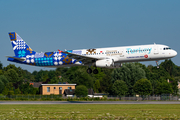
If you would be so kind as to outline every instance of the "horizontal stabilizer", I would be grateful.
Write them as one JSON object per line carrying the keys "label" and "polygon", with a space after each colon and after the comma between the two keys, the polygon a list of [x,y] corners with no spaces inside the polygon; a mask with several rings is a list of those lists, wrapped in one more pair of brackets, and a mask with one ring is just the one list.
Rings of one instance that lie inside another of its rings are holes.
{"label": "horizontal stabilizer", "polygon": [[20,57],[22,58],[17,57],[7,56],[6,57],[15,59],[19,61],[25,61],[27,59],[25,58]]}

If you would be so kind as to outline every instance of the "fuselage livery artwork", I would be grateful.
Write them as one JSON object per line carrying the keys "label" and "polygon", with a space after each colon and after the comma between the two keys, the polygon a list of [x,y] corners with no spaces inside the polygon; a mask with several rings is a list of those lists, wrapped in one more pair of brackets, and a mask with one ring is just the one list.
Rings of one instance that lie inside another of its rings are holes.
{"label": "fuselage livery artwork", "polygon": [[72,50],[68,50],[62,51],[58,49],[58,51],[50,52],[44,52],[39,53],[32,50],[20,36],[15,32],[10,32],[9,35],[15,55],[16,56],[7,56],[9,61],[24,64],[36,66],[47,67],[67,67],[83,65],[85,66],[89,66],[87,70],[88,73],[92,73],[97,74],[98,72],[99,71],[95,68],[93,71],[90,67],[91,66],[97,67],[112,68],[117,68],[122,66],[122,63],[128,62],[149,61],[156,61],[158,68],[158,62],[159,60],[168,59],[176,56],[177,52],[169,47],[165,45],[158,44],[142,45],[132,46],[116,47],[100,48],[90,49]]}

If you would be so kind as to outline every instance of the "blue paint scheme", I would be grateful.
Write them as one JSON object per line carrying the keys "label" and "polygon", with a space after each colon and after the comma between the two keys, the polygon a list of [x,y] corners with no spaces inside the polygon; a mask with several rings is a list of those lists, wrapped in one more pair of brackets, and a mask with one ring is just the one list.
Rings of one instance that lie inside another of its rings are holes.
{"label": "blue paint scheme", "polygon": [[23,40],[17,33],[13,32],[12,32],[10,33],[9,34],[10,38],[12,41],[11,40],[12,45],[15,55],[16,56],[23,57],[27,55],[34,54],[35,54],[35,50],[34,52]]}
{"label": "blue paint scheme", "polygon": [[81,50],[77,51],[78,50],[74,50],[71,52],[77,54],[81,55],[82,53],[82,51]]}
{"label": "blue paint scheme", "polygon": [[[9,34],[10,38],[12,43],[12,45],[15,55],[14,57],[21,58],[26,58],[25,62],[24,60],[23,62],[12,58],[8,58],[8,61],[17,62],[17,63],[33,65],[38,66],[56,66],[63,65],[74,64],[78,61],[76,60],[69,59],[68,55],[62,52],[60,54],[59,51],[54,52],[38,53],[32,50],[23,40],[17,33],[13,32],[10,33]],[[68,52],[72,53],[73,52],[72,50],[68,50]],[[75,51],[79,53],[81,52],[79,51]],[[81,63],[80,61],[79,63]]]}
{"label": "blue paint scheme", "polygon": [[144,56],[129,56],[131,57],[126,57],[129,58],[144,58]]}
{"label": "blue paint scheme", "polygon": [[72,50],[67,50],[67,52],[72,53]]}
{"label": "blue paint scheme", "polygon": [[24,50],[21,51],[20,49],[18,52],[18,57],[25,57],[26,53],[26,51]]}
{"label": "blue paint scheme", "polygon": [[129,54],[132,53],[130,54],[139,53],[145,53],[150,54],[152,49],[153,48],[141,48],[139,47],[138,49],[134,49],[128,48],[126,49],[128,54]]}

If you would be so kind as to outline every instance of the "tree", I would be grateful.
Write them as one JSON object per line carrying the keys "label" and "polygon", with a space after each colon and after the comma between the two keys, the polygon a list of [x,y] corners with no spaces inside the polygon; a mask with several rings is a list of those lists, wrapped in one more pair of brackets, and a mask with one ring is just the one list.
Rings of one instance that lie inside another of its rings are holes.
{"label": "tree", "polygon": [[87,73],[85,68],[80,67],[73,72],[71,74],[69,78],[69,82],[72,83],[76,83],[78,85],[84,85],[88,88],[93,88],[93,78]]}
{"label": "tree", "polygon": [[96,80],[95,84],[94,82],[94,86],[93,89],[94,87],[94,92],[98,93],[100,91],[98,89],[100,88],[100,84],[99,80]]}
{"label": "tree", "polygon": [[173,91],[173,95],[177,95],[178,93],[178,81],[173,78],[169,78],[169,82]]}
{"label": "tree", "polygon": [[84,96],[85,98],[88,94],[88,88],[87,90],[86,86],[82,85],[80,85],[76,87],[75,91],[75,95],[80,96]]}
{"label": "tree", "polygon": [[4,75],[0,75],[0,79],[4,84],[5,85],[9,82],[5,76]]}
{"label": "tree", "polygon": [[115,95],[120,95],[118,96],[126,95],[126,94],[128,90],[128,88],[126,84],[123,80],[116,80],[113,85],[113,87],[112,87]]}
{"label": "tree", "polygon": [[160,68],[162,66],[170,75],[172,77],[176,74],[175,71],[174,67],[175,69],[175,64],[170,60],[172,59],[167,60],[167,58],[165,61],[160,64]]}
{"label": "tree", "polygon": [[18,88],[19,84],[23,83],[22,82],[22,78],[21,80],[18,75],[14,69],[8,69],[5,73],[6,78],[7,76],[8,81],[13,83],[13,86],[15,86],[15,88]]}
{"label": "tree", "polygon": [[114,69],[114,71],[112,73],[112,80],[113,84],[116,80],[121,80],[125,81],[128,87],[128,93],[126,94],[131,95],[133,95],[134,94],[133,89],[133,87],[137,80],[144,78],[146,78],[146,76],[145,72],[140,66],[135,64],[136,63],[125,63],[127,64],[122,64],[124,65],[120,68]]}
{"label": "tree", "polygon": [[2,69],[5,71],[9,71],[7,70],[11,69],[15,70],[18,75],[18,77],[23,77],[23,73],[24,75],[23,71],[24,70],[19,67],[17,68],[14,64],[10,64]]}
{"label": "tree", "polygon": [[0,82],[0,92],[1,94],[5,86],[3,82],[2,81],[1,79]]}
{"label": "tree", "polygon": [[46,74],[43,76],[43,80],[41,81],[46,82],[47,80],[48,78],[49,80],[48,74]]}
{"label": "tree", "polygon": [[111,80],[112,79],[111,76],[113,69],[101,68],[100,74],[102,71],[104,75],[102,77],[99,82],[100,82],[100,85],[99,92],[103,93],[107,93],[112,95],[113,94],[112,90],[112,86],[113,84]]}
{"label": "tree", "polygon": [[58,84],[59,80],[55,75],[50,81],[50,82],[47,83],[49,84]]}
{"label": "tree", "polygon": [[36,73],[37,72],[33,72],[33,74],[36,74],[35,77],[36,82],[42,81],[46,79],[47,77],[48,79],[48,71],[46,71],[40,70],[40,71]]}
{"label": "tree", "polygon": [[[146,73],[146,77],[149,81],[150,75],[151,77],[151,73],[150,69],[147,69],[149,68],[145,66],[145,65],[138,62],[134,64],[137,65],[142,68],[145,72]],[[152,65],[149,65],[149,67],[152,67]]]}
{"label": "tree", "polygon": [[29,87],[28,92],[28,94],[34,94],[35,96],[36,92],[36,89],[31,85],[29,85],[28,89]]}
{"label": "tree", "polygon": [[29,82],[32,81],[34,82],[35,80],[34,75],[29,72],[30,71],[24,70],[23,71],[23,79],[25,79],[29,81]]}
{"label": "tree", "polygon": [[7,83],[5,88],[4,89],[2,93],[4,95],[13,95],[14,93],[14,89],[13,84],[9,82],[10,83]]}
{"label": "tree", "polygon": [[18,95],[16,94],[21,94],[21,92],[19,88],[15,89],[15,94]]}
{"label": "tree", "polygon": [[8,95],[8,91],[9,91],[7,87],[4,87],[3,91],[2,92],[3,95]]}
{"label": "tree", "polygon": [[13,90],[9,90],[11,91],[8,91],[8,95],[14,95],[14,91]]}
{"label": "tree", "polygon": [[56,77],[56,72],[54,70],[50,70],[48,73],[48,78],[51,79],[55,77]]}
{"label": "tree", "polygon": [[0,69],[0,75],[3,75],[3,70]]}
{"label": "tree", "polygon": [[2,70],[3,66],[3,65],[0,60],[0,70]]}
{"label": "tree", "polygon": [[139,80],[134,84],[133,89],[136,94],[143,95],[150,95],[150,94],[152,90],[152,86],[150,81],[146,79],[141,79]]}
{"label": "tree", "polygon": [[164,79],[162,80],[167,79],[171,76],[170,75],[164,68],[160,66],[160,67],[158,70],[156,66],[152,67],[151,75],[150,78],[148,78],[151,82],[154,78],[154,80],[157,80]]}
{"label": "tree", "polygon": [[171,83],[166,82],[168,81],[163,81],[162,83],[158,82],[158,84],[156,88],[155,89],[155,94],[160,95],[165,94],[169,94],[173,93],[173,90],[170,84]]}
{"label": "tree", "polygon": [[0,75],[3,75],[3,71],[2,68],[3,70],[3,66],[0,60]]}

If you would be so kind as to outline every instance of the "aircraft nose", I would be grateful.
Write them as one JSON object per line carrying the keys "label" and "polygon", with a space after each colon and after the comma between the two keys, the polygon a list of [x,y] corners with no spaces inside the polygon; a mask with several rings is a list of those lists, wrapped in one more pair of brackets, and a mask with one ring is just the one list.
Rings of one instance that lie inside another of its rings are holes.
{"label": "aircraft nose", "polygon": [[173,51],[173,56],[176,56],[177,54],[177,53],[174,49]]}

